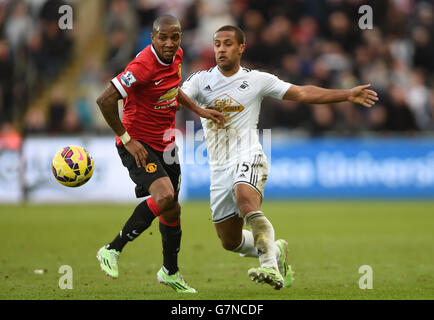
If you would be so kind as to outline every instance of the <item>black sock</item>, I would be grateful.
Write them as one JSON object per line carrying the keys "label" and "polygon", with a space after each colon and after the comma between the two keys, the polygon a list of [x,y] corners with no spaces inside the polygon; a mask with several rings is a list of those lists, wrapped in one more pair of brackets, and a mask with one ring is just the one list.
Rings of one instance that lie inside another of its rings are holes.
{"label": "black sock", "polygon": [[118,251],[121,251],[128,241],[132,241],[150,226],[152,222],[156,217],[149,208],[146,200],[138,205],[135,209],[132,215],[129,219],[124,226],[122,230],[108,246],[107,249],[114,249]]}
{"label": "black sock", "polygon": [[170,226],[163,224],[160,220],[159,227],[162,236],[163,254],[163,265],[168,271],[169,275],[176,273],[178,270],[178,253],[180,249],[180,245],[182,232],[180,225],[174,226]]}

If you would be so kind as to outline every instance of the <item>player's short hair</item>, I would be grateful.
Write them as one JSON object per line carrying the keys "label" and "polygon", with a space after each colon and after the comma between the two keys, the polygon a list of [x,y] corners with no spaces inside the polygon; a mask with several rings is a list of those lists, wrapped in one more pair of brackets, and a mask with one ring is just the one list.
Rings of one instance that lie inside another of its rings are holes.
{"label": "player's short hair", "polygon": [[230,25],[225,25],[218,29],[214,34],[215,34],[222,31],[231,31],[235,33],[235,37],[238,43],[241,44],[245,44],[246,42],[246,37],[244,32],[239,27]]}
{"label": "player's short hair", "polygon": [[182,31],[181,25],[178,19],[175,17],[171,15],[163,15],[158,17],[154,20],[153,25],[152,33],[154,34],[158,33],[163,25],[173,25],[179,28],[180,31]]}

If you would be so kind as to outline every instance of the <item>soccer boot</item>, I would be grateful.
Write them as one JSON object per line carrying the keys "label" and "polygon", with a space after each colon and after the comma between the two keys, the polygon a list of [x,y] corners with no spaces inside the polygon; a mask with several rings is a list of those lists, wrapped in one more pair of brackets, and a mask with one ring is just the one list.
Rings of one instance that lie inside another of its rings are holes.
{"label": "soccer boot", "polygon": [[272,267],[258,267],[256,268],[252,268],[248,270],[248,275],[252,281],[254,281],[257,283],[266,283],[271,285],[274,289],[278,290],[282,288],[284,284],[284,280],[281,274],[277,270]]}
{"label": "soccer boot", "polygon": [[288,287],[287,288],[291,287],[292,283],[294,280],[294,274],[290,265],[288,265],[287,260],[288,245],[286,241],[282,239],[280,239],[275,242],[280,251],[280,255],[277,261],[279,270],[284,280],[284,287]]}
{"label": "soccer boot", "polygon": [[103,272],[105,272],[106,275],[111,277],[115,279],[118,278],[118,261],[120,253],[120,252],[113,249],[107,249],[105,245],[104,247],[100,248],[96,256],[100,263],[100,267]]}
{"label": "soccer boot", "polygon": [[169,275],[165,272],[163,268],[162,268],[158,271],[157,276],[157,280],[161,283],[166,285],[174,289],[176,292],[181,293],[196,293],[197,291],[193,288],[188,285],[178,271],[175,274]]}

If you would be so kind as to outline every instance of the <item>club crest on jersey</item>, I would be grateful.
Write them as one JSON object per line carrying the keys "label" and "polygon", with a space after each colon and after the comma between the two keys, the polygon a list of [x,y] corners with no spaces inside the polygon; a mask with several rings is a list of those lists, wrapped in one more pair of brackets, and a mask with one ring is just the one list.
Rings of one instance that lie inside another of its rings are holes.
{"label": "club crest on jersey", "polygon": [[157,165],[154,163],[148,163],[145,168],[145,170],[149,173],[154,173],[157,169]]}
{"label": "club crest on jersey", "polygon": [[243,82],[238,88],[238,90],[243,91],[247,90],[248,88],[249,90],[249,85],[247,81],[243,81]]}
{"label": "club crest on jersey", "polygon": [[136,79],[131,71],[127,71],[126,73],[121,75],[120,78],[122,84],[127,87],[131,87],[131,86],[135,81],[136,83]]}

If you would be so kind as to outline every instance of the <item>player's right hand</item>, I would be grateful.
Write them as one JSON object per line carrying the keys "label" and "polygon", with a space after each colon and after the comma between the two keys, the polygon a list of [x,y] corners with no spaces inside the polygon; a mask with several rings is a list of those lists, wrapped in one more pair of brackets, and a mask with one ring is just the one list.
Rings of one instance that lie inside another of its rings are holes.
{"label": "player's right hand", "polygon": [[148,152],[147,151],[141,143],[136,140],[131,139],[129,142],[124,145],[127,150],[130,154],[134,156],[136,163],[138,167],[145,167],[146,165],[146,161],[148,156]]}
{"label": "player's right hand", "polygon": [[217,129],[221,126],[223,129],[226,121],[226,116],[222,113],[219,112],[215,110],[209,109],[201,109],[201,114],[198,116],[212,120],[215,124]]}

